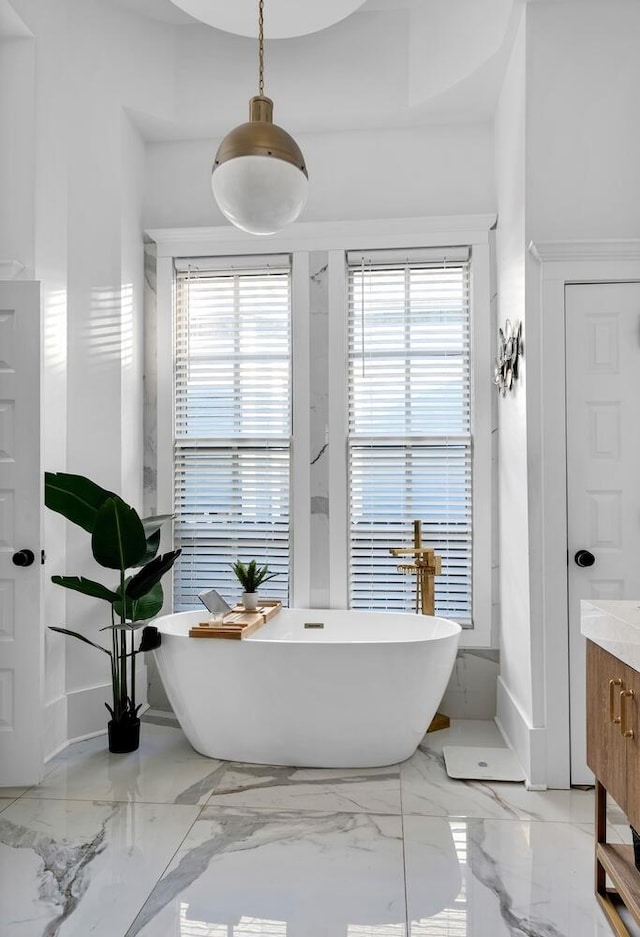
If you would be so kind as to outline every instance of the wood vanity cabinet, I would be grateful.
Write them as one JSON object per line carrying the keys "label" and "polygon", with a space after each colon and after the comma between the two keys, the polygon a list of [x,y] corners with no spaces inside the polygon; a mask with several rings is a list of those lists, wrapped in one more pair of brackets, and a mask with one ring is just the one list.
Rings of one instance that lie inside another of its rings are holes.
{"label": "wood vanity cabinet", "polygon": [[[640,831],[640,674],[595,643],[587,640],[587,762],[596,777],[596,894],[614,931],[619,935],[629,934],[617,910],[621,899],[640,925],[640,873],[635,867],[632,847],[606,843],[606,794],[610,794],[626,815],[631,826]],[[614,887],[609,890],[606,885],[607,875]]]}

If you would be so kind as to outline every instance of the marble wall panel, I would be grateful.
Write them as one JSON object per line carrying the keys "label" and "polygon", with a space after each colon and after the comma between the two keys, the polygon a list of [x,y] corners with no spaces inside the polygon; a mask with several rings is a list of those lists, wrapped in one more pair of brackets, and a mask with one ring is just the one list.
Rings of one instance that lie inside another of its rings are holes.
{"label": "marble wall panel", "polygon": [[144,332],[145,354],[144,379],[143,454],[143,508],[145,517],[156,513],[157,503],[157,324],[157,245],[147,238],[144,244]]}
{"label": "marble wall panel", "polygon": [[310,410],[309,419],[311,460],[310,465],[310,492],[311,574],[310,595],[312,607],[330,607],[329,584],[329,513],[328,440],[328,253],[324,251],[312,251],[309,256],[310,280],[310,360],[309,364],[310,384]]}

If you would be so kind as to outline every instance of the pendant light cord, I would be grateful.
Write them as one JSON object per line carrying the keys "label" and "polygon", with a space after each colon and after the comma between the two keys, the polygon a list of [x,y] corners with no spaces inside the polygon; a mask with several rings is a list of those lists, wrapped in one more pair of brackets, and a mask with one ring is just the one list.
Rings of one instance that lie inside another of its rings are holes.
{"label": "pendant light cord", "polygon": [[259,0],[258,9],[258,52],[259,74],[259,97],[264,96],[264,17],[263,13],[264,7],[264,0]]}

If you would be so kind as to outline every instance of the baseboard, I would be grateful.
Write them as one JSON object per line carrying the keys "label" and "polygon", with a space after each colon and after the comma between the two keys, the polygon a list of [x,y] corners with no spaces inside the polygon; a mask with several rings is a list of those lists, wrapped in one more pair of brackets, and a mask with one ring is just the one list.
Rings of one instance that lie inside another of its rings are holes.
{"label": "baseboard", "polygon": [[81,740],[106,730],[106,726],[109,716],[105,706],[105,701],[110,701],[112,696],[111,683],[105,683],[72,691],[67,694],[68,715],[67,734],[69,742]]}
{"label": "baseboard", "polygon": [[547,790],[546,739],[546,730],[542,728],[533,728],[501,677],[497,678],[497,708],[496,723],[508,746],[513,750],[521,765],[525,774],[527,788],[533,790]]}
{"label": "baseboard", "polygon": [[[50,761],[72,744],[108,734],[106,721],[101,729],[79,736],[70,738],[48,754],[44,760],[45,764]],[[142,716],[150,709],[147,703],[141,705],[139,715]]]}
{"label": "baseboard", "polygon": [[[111,682],[70,692],[67,695],[67,732],[68,744],[84,740],[105,733],[110,716],[105,706],[105,701],[110,703],[112,696]],[[145,698],[142,704],[140,714],[149,708]]]}
{"label": "baseboard", "polygon": [[44,726],[44,735],[43,733],[45,755],[44,759],[45,763],[65,748],[68,743],[67,738],[68,712],[67,695],[63,694],[45,704],[43,716]]}

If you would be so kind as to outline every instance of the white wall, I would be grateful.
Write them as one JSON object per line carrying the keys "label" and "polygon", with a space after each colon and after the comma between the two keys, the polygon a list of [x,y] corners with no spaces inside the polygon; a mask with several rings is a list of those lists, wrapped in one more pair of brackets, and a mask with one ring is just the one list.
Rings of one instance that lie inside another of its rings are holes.
{"label": "white wall", "polygon": [[[498,715],[508,736],[512,737],[511,724],[521,711],[524,721],[530,724],[532,708],[531,667],[531,622],[529,598],[529,531],[527,441],[527,370],[525,357],[514,392],[499,400],[499,513],[501,630],[500,634],[501,674]],[[502,325],[507,317],[514,323],[522,320],[526,342],[525,288],[526,96],[526,23],[523,15],[506,74],[495,120],[495,157],[498,216],[496,243],[498,300],[498,320]]]}
{"label": "white wall", "polygon": [[640,123],[638,119],[638,90],[640,86],[640,4],[633,0],[573,0],[559,4],[537,3],[528,9],[528,142],[527,153],[530,194],[527,216],[527,237],[538,240],[639,237],[640,233]]}
{"label": "white wall", "polygon": [[[83,2],[76,7],[69,39],[74,72],[84,78],[74,87],[70,122],[68,222],[68,313],[69,338],[67,470],[83,474],[116,491],[142,511],[143,252],[141,210],[145,171],[145,147],[140,134],[131,121],[126,108],[154,105],[163,88],[168,32],[107,5]],[[83,645],[67,642],[67,690],[69,697],[69,737],[77,737],[105,726],[104,699],[109,699],[108,677],[101,656]],[[110,577],[87,558],[88,538],[83,532],[68,528],[66,567],[108,582]],[[67,599],[68,617],[88,633],[106,621],[106,606],[72,594]],[[139,701],[143,700],[144,679],[140,681]]]}
{"label": "white wall", "polygon": [[[217,107],[206,80],[212,37],[201,27],[174,28],[132,14],[100,0],[10,0],[34,38],[4,40],[0,79],[10,73],[11,81],[0,81],[0,112],[14,130],[0,160],[0,194],[5,212],[0,227],[1,252],[24,262],[27,274],[41,280],[44,312],[43,468],[87,474],[142,506],[142,227],[212,224],[221,222],[209,188],[210,161],[223,133],[219,120],[213,140],[144,145],[139,128],[179,119],[202,124]],[[492,134],[489,123],[407,128],[325,130],[295,134],[304,148],[313,182],[305,220],[320,220],[481,213],[495,211]],[[75,641],[46,633],[46,734],[50,752],[72,737],[104,728],[108,678],[100,655]],[[354,127],[343,88],[353,59],[354,38],[362,26],[371,40],[349,89],[363,105],[356,125],[371,123],[382,98],[371,94],[379,85],[387,115],[406,110],[408,71],[390,73],[389,51],[405,48],[410,24],[381,13],[351,25],[339,45],[339,73],[325,83],[325,94],[335,99],[337,126]],[[104,577],[88,557],[88,537],[48,511],[45,516],[46,579],[56,572]],[[48,585],[45,590],[46,621],[95,634],[105,619],[105,605]],[[317,60],[305,95],[313,91],[326,58],[325,35],[300,41]],[[291,86],[287,70],[292,64],[288,53],[273,61],[274,97]],[[242,121],[252,87],[233,86],[243,105],[234,119]],[[242,54],[253,61],[254,45],[245,39]],[[370,70],[377,60],[379,66],[374,84]],[[285,127],[287,113],[277,109]]]}
{"label": "white wall", "polygon": [[640,5],[628,0],[568,0],[527,4],[496,116],[496,173],[498,193],[498,270],[500,318],[523,319],[525,356],[515,394],[500,402],[500,484],[502,589],[501,675],[498,692],[498,715],[532,782],[544,784],[547,774],[544,737],[555,716],[546,710],[545,635],[558,634],[554,622],[544,622],[543,546],[545,462],[542,392],[546,365],[542,358],[539,270],[526,249],[529,242],[640,237],[640,175],[640,128],[631,116],[637,109],[637,91],[640,81]]}
{"label": "white wall", "polygon": [[[346,220],[491,212],[495,210],[492,128],[483,123],[376,131],[351,131],[321,134],[295,134],[304,153],[311,181],[309,199],[301,221]],[[220,139],[208,141],[173,142],[148,145],[144,215],[145,227],[218,226],[226,222],[213,201],[210,185],[211,166]],[[238,114],[238,123],[245,117]]]}
{"label": "white wall", "polygon": [[[40,279],[43,313],[42,456],[43,468],[52,471],[65,471],[67,448],[67,272],[68,256],[67,247],[68,147],[66,91],[67,75],[60,68],[59,50],[66,31],[66,10],[64,5],[43,10],[39,28],[56,38],[55,42],[34,41],[37,57],[35,108],[36,117],[34,214],[35,276]],[[57,635],[45,629],[45,751],[54,752],[64,745],[67,739],[66,657],[70,649]],[[66,620],[66,592],[51,583],[48,574],[65,570],[66,544],[66,523],[60,515],[44,511],[44,546],[46,553],[44,584],[44,616],[46,624],[64,624]]]}
{"label": "white wall", "polygon": [[[0,155],[0,258],[18,260],[24,267],[21,277],[41,279],[43,372],[41,388],[42,411],[41,446],[43,464],[55,470],[64,469],[66,461],[66,250],[67,136],[63,128],[64,93],[51,97],[47,92],[52,87],[63,89],[66,76],[60,66],[59,50],[52,44],[43,45],[36,40],[34,28],[37,24],[62,40],[66,23],[64,3],[55,12],[45,7],[38,21],[32,3],[17,3],[19,14],[4,0],[2,7],[2,24],[13,24],[14,38],[0,44],[0,122],[4,130]],[[67,739],[66,672],[66,647],[49,631],[45,635],[44,735],[49,751],[60,747]],[[65,529],[63,520],[52,514],[43,517],[47,562],[55,565],[64,561]],[[48,623],[65,621],[65,593],[45,581],[44,596],[44,618]]]}
{"label": "white wall", "polygon": [[[26,258],[27,272],[42,281],[44,316],[43,468],[86,474],[142,508],[142,307],[143,262],[141,213],[145,152],[143,140],[126,112],[126,107],[154,107],[168,81],[164,66],[173,46],[171,31],[96,0],[60,0],[54,5],[31,0],[12,0],[34,36],[30,46],[35,49],[34,124],[31,144],[23,117],[18,142],[6,148],[0,167],[0,193],[10,193],[15,183],[26,217],[12,228],[0,224],[0,233],[13,230],[13,244],[3,248]],[[104,657],[82,644],[48,632],[46,639],[46,750],[55,751],[69,738],[105,729],[107,715],[103,703],[110,696],[110,680]],[[45,600],[46,624],[62,624],[98,637],[98,628],[108,622],[106,605],[53,587],[48,581],[53,573],[85,574],[106,582],[111,578],[90,559],[88,535],[45,511],[44,546],[47,554]],[[0,93],[1,110],[20,105],[29,88],[27,59],[16,60],[13,49],[31,40],[12,40],[12,80],[19,79],[15,101]]]}
{"label": "white wall", "polygon": [[35,61],[33,40],[29,38],[3,38],[0,33],[0,117],[2,129],[2,145],[0,149],[0,260],[17,260],[25,266],[24,278],[33,278],[34,250],[34,201]]}
{"label": "white wall", "polygon": [[142,237],[142,207],[145,182],[146,148],[139,132],[133,125],[128,115],[124,111],[121,115],[122,127],[121,139],[122,153],[122,165],[127,168],[122,177],[121,229],[121,329],[122,344],[121,393],[123,403],[121,469],[121,493],[125,500],[143,511],[143,382],[141,378],[144,372],[144,247]]}
{"label": "white wall", "polygon": [[[299,132],[282,117],[282,124],[294,134],[303,151],[311,180],[309,201],[300,220],[314,222],[495,212],[496,202],[493,168],[493,133],[490,123],[466,123],[417,127],[410,129],[387,127],[377,130],[348,130],[320,133]],[[208,226],[226,224],[212,197],[210,185],[211,165],[221,137],[211,139],[154,143],[147,145],[146,182],[143,217],[145,228]],[[460,718],[491,718],[495,712],[495,692],[496,662],[467,654],[457,665],[446,700],[446,711]],[[216,85],[204,80],[200,44],[207,46],[207,37],[197,30],[189,30],[181,45],[188,44],[189,55],[184,57],[180,78],[182,118],[200,121],[208,101],[206,89]],[[318,564],[311,594],[315,604],[323,604],[319,597],[325,585]],[[332,73],[331,89],[324,87],[322,93],[336,93],[343,99],[339,107],[344,109],[346,101],[342,88]],[[240,99],[238,109],[225,131],[245,119],[246,101]],[[163,696],[154,678],[149,692],[154,705],[163,706]],[[395,83],[385,87],[386,98],[399,93]],[[315,510],[311,523],[320,525],[327,519]],[[316,367],[323,352],[316,347],[314,359]],[[244,51],[242,40],[235,41],[240,54]],[[292,89],[283,83],[283,98]],[[275,82],[283,79],[276,69]],[[317,498],[321,490],[311,492]]]}
{"label": "white wall", "polygon": [[468,78],[499,50],[508,27],[514,0],[462,0],[452,3],[448,0],[414,0],[411,8],[409,74],[412,100],[417,103],[432,95],[445,92],[450,88],[462,83]]}
{"label": "white wall", "polygon": [[[3,45],[14,75],[20,74],[17,97],[0,81],[0,110],[17,129],[0,162],[0,194],[7,209],[0,234],[4,252],[19,253],[42,281],[45,313],[45,467],[88,473],[140,504],[141,322],[141,228],[220,224],[209,188],[210,165],[221,134],[218,103],[210,93],[211,37],[199,26],[177,31],[94,0],[11,0],[35,36],[31,46]],[[537,357],[538,322],[530,300],[534,290],[525,250],[529,239],[640,237],[640,133],[635,115],[640,84],[640,6],[633,0],[569,0],[559,3],[529,3],[516,40],[495,121],[495,183],[493,171],[493,128],[485,123],[382,129],[352,129],[341,78],[321,92],[334,100],[340,132],[315,131],[312,107],[304,130],[287,123],[287,109],[278,107],[277,118],[300,139],[313,181],[305,221],[499,211],[497,243],[499,318],[526,319],[523,372],[515,394],[500,402],[502,707],[512,720],[511,738],[545,724],[538,556],[543,457],[539,397],[544,365]],[[351,74],[349,92],[363,103],[359,125],[370,122],[380,99],[386,115],[407,107],[407,81],[414,101],[420,93],[416,62],[391,76],[384,51],[403,48],[410,26],[368,14],[360,23],[370,40],[356,75],[347,70],[354,45],[351,31],[339,46],[338,77]],[[71,691],[76,714],[90,714],[87,723],[73,716],[74,731],[103,724],[102,708],[104,673],[96,653],[49,635],[47,697],[61,715],[63,690]],[[124,111],[141,127],[179,119],[201,129],[211,116],[212,138],[145,145]],[[62,560],[55,518],[46,519],[47,571],[88,572],[85,542],[71,530],[65,571],[52,564]],[[309,56],[314,79],[297,90],[310,102],[326,59],[325,35],[297,43]],[[273,93],[277,103],[291,86],[294,48],[272,58]],[[67,624],[92,628],[104,608],[73,596]],[[237,40],[231,64],[243,75],[250,59],[247,41]],[[233,81],[242,121],[253,86]],[[64,615],[63,591],[48,592],[47,615]],[[373,86],[369,72],[376,57],[380,64]]]}

